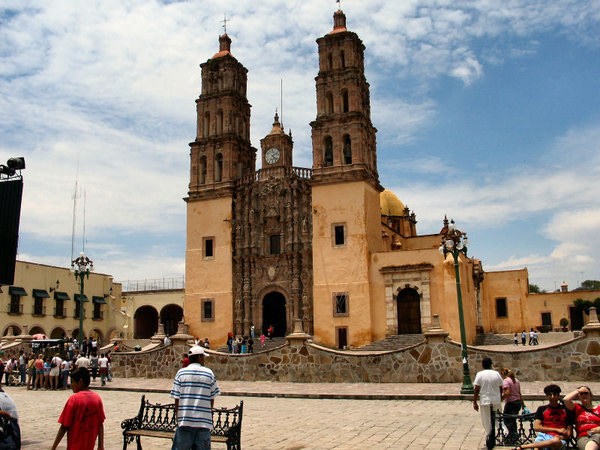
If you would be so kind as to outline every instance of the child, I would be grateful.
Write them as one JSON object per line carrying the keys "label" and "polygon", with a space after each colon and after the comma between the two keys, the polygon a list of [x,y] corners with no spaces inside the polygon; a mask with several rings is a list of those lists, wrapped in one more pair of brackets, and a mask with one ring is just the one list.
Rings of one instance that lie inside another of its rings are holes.
{"label": "child", "polygon": [[97,438],[98,442],[98,450],[104,450],[104,433],[103,424],[105,417],[102,400],[98,394],[89,390],[90,378],[88,370],[84,368],[77,368],[71,374],[71,388],[74,393],[67,401],[57,422],[61,424],[52,447],[52,450],[57,448],[65,433],[67,434],[67,450],[93,450]]}

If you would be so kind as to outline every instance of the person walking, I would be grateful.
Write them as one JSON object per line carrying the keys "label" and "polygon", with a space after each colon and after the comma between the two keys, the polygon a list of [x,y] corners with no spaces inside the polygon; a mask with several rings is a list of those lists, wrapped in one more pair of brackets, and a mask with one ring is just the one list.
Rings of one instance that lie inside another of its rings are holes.
{"label": "person walking", "polygon": [[71,388],[74,394],[69,397],[58,420],[60,426],[51,449],[55,450],[66,433],[67,435],[67,450],[93,450],[97,439],[97,450],[104,450],[104,427],[105,415],[101,397],[89,389],[90,379],[89,370],[82,368],[76,368],[71,375]]}
{"label": "person walking", "polygon": [[527,335],[525,330],[522,330],[521,335],[521,341],[523,346],[525,346],[526,345]]}
{"label": "person walking", "polygon": [[[503,380],[499,372],[492,370],[492,362],[491,358],[487,357],[482,360],[483,370],[478,372],[473,383],[474,387],[473,404],[474,410],[480,412],[483,427],[488,438],[491,431],[491,406],[495,410],[500,410],[502,407],[501,401]],[[479,399],[480,405],[478,403]]]}
{"label": "person walking", "polygon": [[101,379],[101,386],[105,386],[107,377],[108,377],[109,373],[109,361],[105,354],[102,354],[100,358],[98,360],[99,374]]}
{"label": "person walking", "polygon": [[[504,379],[502,389],[502,398],[505,402],[503,413],[506,415],[517,415],[524,405],[522,398],[519,381],[516,377],[513,371],[507,368],[503,368],[501,374]],[[509,441],[517,441],[518,433],[516,418],[506,418],[505,422],[508,432],[508,437]]]}
{"label": "person walking", "polygon": [[175,401],[175,411],[177,419],[177,426],[171,450],[186,450],[197,449],[210,450],[210,433],[213,428],[212,415],[215,397],[221,393],[212,370],[204,366],[207,354],[203,346],[195,345],[188,352],[190,363],[187,367],[179,369],[175,376],[170,395]]}

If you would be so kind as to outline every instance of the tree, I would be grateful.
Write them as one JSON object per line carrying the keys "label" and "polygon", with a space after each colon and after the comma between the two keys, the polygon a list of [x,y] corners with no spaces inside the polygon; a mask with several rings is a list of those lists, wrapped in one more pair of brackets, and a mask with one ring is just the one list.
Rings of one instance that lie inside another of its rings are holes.
{"label": "tree", "polygon": [[586,280],[581,283],[581,289],[588,290],[600,290],[600,280]]}
{"label": "tree", "polygon": [[600,309],[600,296],[593,301],[580,299],[575,299],[574,304],[579,310],[584,311],[588,313],[589,308],[593,306],[597,308],[598,309]]}
{"label": "tree", "polygon": [[540,288],[538,285],[534,284],[529,284],[529,293],[546,293],[547,291]]}

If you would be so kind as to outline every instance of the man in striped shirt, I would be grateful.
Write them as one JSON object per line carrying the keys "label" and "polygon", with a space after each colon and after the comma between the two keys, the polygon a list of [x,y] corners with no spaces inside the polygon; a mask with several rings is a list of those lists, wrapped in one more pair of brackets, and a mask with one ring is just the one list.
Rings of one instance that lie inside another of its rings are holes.
{"label": "man in striped shirt", "polygon": [[173,443],[172,450],[210,450],[211,446],[210,439],[210,432],[213,428],[212,417],[212,408],[214,404],[214,398],[221,393],[212,370],[204,366],[205,358],[208,356],[202,346],[194,345],[188,352],[190,363],[187,367],[180,369],[176,374],[170,396],[175,399],[175,407],[178,425]]}

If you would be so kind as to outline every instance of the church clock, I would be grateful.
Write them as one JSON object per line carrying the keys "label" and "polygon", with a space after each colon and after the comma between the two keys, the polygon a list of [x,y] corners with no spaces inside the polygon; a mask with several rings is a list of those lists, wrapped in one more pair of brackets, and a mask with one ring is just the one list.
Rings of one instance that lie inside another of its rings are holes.
{"label": "church clock", "polygon": [[280,156],[280,151],[276,147],[272,147],[267,150],[265,154],[265,161],[269,164],[273,164],[275,163],[279,160]]}

